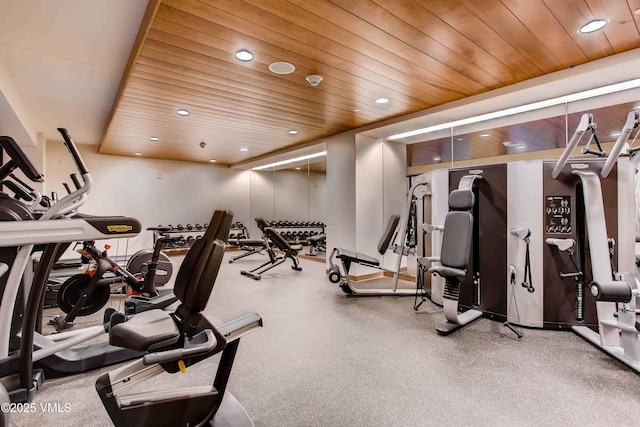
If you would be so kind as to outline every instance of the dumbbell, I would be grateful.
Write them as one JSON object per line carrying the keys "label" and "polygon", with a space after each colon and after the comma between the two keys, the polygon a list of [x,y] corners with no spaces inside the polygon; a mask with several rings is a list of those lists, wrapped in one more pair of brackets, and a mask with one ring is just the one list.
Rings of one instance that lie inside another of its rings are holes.
{"label": "dumbbell", "polygon": [[176,228],[179,230],[184,230],[184,226],[182,224],[178,224]]}
{"label": "dumbbell", "polygon": [[188,245],[190,246],[194,244],[196,239],[192,236],[188,236],[186,240]]}
{"label": "dumbbell", "polygon": [[202,228],[202,225],[198,224],[195,224],[195,228],[198,230],[202,230],[203,226]]}
{"label": "dumbbell", "polygon": [[186,226],[187,230],[192,230],[193,228],[194,227],[190,224],[187,224]]}
{"label": "dumbbell", "polygon": [[203,226],[203,228],[206,228],[204,229],[208,228],[209,223],[208,225],[208,223],[204,223]]}

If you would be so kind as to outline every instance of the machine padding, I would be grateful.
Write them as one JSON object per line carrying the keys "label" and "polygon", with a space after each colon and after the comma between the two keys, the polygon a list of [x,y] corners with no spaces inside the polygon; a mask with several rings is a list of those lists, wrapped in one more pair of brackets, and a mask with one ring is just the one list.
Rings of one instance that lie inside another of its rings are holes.
{"label": "machine padding", "polygon": [[443,277],[464,277],[466,274],[466,270],[442,266],[435,266],[429,269],[429,273],[435,273]]}
{"label": "machine padding", "polygon": [[146,351],[167,346],[176,343],[180,336],[180,332],[172,317],[165,311],[156,309],[143,312],[137,314],[127,321],[116,325],[111,328],[109,335],[109,343],[112,345],[131,349],[139,351]]}
{"label": "machine padding", "polygon": [[379,266],[379,261],[371,256],[342,249],[340,249],[340,252],[337,258],[346,260],[361,264],[366,264],[374,266]]}
{"label": "machine padding", "polygon": [[601,282],[593,281],[590,285],[591,294],[596,301],[611,302],[628,303],[632,298],[632,288],[625,282],[621,281]]}
{"label": "machine padding", "polygon": [[454,190],[450,193],[449,200],[449,206],[450,210],[457,211],[461,211],[470,210],[474,206],[475,198],[474,193],[470,190]]}
{"label": "machine padding", "polygon": [[378,252],[382,255],[384,255],[388,248],[390,244],[400,219],[400,215],[392,215],[390,218],[384,233],[378,245]]}
{"label": "machine padding", "polygon": [[450,267],[456,269],[465,269],[467,265],[469,257],[472,240],[473,222],[473,217],[471,213],[467,211],[452,211],[447,214],[445,221],[443,238],[440,261],[443,266]]}

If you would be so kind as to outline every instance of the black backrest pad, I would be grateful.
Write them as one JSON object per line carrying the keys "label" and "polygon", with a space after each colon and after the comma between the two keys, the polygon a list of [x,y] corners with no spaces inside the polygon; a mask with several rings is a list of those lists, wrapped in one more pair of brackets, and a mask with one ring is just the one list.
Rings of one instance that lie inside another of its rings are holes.
{"label": "black backrest pad", "polygon": [[274,243],[277,248],[284,252],[288,252],[292,251],[290,244],[285,240],[281,234],[272,228],[265,228],[264,231],[268,238],[270,240]]}
{"label": "black backrest pad", "polygon": [[449,206],[450,210],[459,211],[470,210],[474,207],[475,197],[471,190],[455,190],[450,193],[449,200]]}
{"label": "black backrest pad", "polygon": [[[25,175],[29,180],[36,182],[43,182],[44,180],[43,176],[35,167],[27,155],[18,145],[13,138],[6,136],[0,136],[0,147],[2,147],[15,164]],[[5,177],[2,177],[3,180]]]}
{"label": "black backrest pad", "polygon": [[263,232],[265,231],[265,228],[269,227],[269,225],[264,219],[260,218],[255,218],[256,222],[260,230]]}
{"label": "black backrest pad", "polygon": [[400,220],[400,215],[392,215],[390,218],[384,233],[378,245],[378,252],[382,255],[384,255],[388,248],[391,242],[391,240]]}
{"label": "black backrest pad", "polygon": [[450,211],[445,218],[442,247],[440,261],[443,266],[460,269],[466,269],[468,262],[472,242],[473,222],[473,217],[471,213],[467,211]]}
{"label": "black backrest pad", "polygon": [[232,213],[228,211],[215,211],[206,232],[201,238],[196,240],[185,257],[176,276],[174,288],[174,293],[182,303],[179,309],[183,314],[200,312],[204,309],[209,299],[224,253],[225,246],[223,241],[228,235],[233,217]]}

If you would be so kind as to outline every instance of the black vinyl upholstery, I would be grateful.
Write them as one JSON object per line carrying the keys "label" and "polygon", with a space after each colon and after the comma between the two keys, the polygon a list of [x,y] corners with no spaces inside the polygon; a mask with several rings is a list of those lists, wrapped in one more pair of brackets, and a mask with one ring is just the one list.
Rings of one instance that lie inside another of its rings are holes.
{"label": "black vinyl upholstery", "polygon": [[471,190],[455,190],[450,193],[449,202],[450,210],[445,219],[442,246],[440,257],[440,261],[441,265],[432,267],[429,271],[436,273],[443,277],[461,277],[465,276],[470,253],[473,235],[473,216],[470,211],[475,201],[474,195]]}
{"label": "black vinyl upholstery", "polygon": [[388,248],[391,242],[394,233],[397,228],[400,219],[400,215],[392,215],[389,220],[387,226],[383,235],[378,245],[378,252],[382,255],[384,255]]}
{"label": "black vinyl upholstery", "polygon": [[225,245],[222,239],[228,235],[233,215],[230,211],[215,211],[206,232],[201,239],[197,239],[185,257],[177,274],[174,287],[174,293],[181,303],[174,315],[162,310],[156,309],[143,312],[135,315],[128,321],[114,325],[110,330],[110,344],[141,351],[151,350],[168,346],[177,342],[180,338],[180,334],[193,327],[190,323],[206,306],[210,297],[225,251]]}

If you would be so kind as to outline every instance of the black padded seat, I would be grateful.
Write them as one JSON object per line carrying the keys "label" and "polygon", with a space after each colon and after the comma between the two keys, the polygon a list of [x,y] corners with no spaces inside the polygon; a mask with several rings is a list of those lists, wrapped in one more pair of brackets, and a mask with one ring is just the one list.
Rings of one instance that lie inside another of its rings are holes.
{"label": "black padded seat", "polygon": [[370,256],[363,254],[341,249],[339,255],[337,255],[337,258],[347,260],[345,261],[350,261],[365,265],[379,266],[379,260]]}
{"label": "black padded seat", "polygon": [[436,273],[443,277],[463,277],[466,275],[466,271],[461,269],[443,266],[433,266],[428,272]]}
{"label": "black padded seat", "polygon": [[109,342],[111,345],[123,347],[143,352],[168,346],[177,343],[180,337],[180,332],[177,325],[169,313],[158,309],[142,312],[135,315],[125,322],[117,324],[110,329],[109,336]]}

